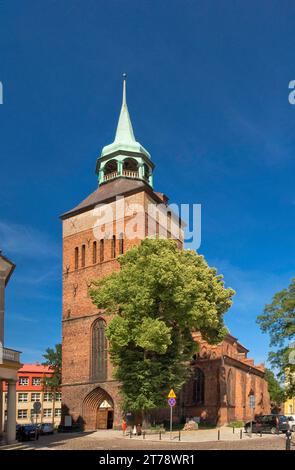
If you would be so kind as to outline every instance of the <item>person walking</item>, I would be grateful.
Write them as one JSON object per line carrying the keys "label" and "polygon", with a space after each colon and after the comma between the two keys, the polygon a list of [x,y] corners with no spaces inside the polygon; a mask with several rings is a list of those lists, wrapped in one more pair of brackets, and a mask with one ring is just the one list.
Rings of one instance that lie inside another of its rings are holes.
{"label": "person walking", "polygon": [[125,419],[123,417],[122,423],[122,427],[123,435],[125,435],[127,427],[127,423]]}

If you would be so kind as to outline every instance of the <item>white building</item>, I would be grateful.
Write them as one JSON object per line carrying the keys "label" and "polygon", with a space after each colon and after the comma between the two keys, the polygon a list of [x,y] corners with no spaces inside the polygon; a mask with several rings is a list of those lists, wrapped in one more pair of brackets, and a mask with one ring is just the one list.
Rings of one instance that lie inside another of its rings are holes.
{"label": "white building", "polygon": [[[5,296],[5,290],[8,282],[14,270],[15,266],[12,262],[5,257],[4,257],[0,251],[0,442],[4,440],[6,442],[11,443],[15,441],[16,431],[16,394],[17,372],[21,366],[20,359],[20,352],[5,347],[4,338],[4,318]],[[3,381],[7,382],[8,386],[7,401],[7,421],[4,431],[3,414]]]}

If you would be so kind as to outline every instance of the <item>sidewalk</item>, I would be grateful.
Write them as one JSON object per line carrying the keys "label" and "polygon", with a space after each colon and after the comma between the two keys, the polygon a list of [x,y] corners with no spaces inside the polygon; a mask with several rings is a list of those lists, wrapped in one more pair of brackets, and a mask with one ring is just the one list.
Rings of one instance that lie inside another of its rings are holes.
{"label": "sidewalk", "polygon": [[[276,437],[270,434],[264,433],[262,435],[253,433],[251,438],[247,433],[246,434],[243,428],[235,428],[233,433],[233,428],[224,426],[225,427],[205,430],[202,429],[194,431],[180,431],[180,442],[203,442],[226,441],[231,441],[255,439],[262,439]],[[136,440],[157,441],[161,440],[164,441],[179,441],[179,431],[173,431],[170,440],[170,432],[161,433],[161,437],[159,433],[137,436],[133,436],[130,438],[130,434],[124,436],[118,431],[119,435],[116,435],[116,438],[130,439]],[[100,431],[96,431],[93,436],[95,435],[99,436]]]}

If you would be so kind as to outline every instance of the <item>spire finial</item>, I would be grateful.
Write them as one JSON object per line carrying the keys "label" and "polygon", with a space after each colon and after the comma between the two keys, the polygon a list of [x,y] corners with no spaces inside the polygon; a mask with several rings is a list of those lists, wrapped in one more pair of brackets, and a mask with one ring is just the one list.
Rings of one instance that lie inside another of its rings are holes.
{"label": "spire finial", "polygon": [[125,73],[123,73],[123,97],[122,104],[125,105],[126,105],[126,84],[127,74]]}

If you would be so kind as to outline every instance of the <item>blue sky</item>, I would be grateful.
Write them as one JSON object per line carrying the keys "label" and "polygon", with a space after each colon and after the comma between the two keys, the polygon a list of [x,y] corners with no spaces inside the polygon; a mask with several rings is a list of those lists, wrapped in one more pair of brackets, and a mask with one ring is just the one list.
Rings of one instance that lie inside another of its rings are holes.
{"label": "blue sky", "polygon": [[288,83],[295,78],[294,57],[295,4],[291,1],[191,1],[187,0],[135,1],[114,0],[102,1],[19,1],[0,2],[0,78],[4,91],[4,104],[0,106],[0,245],[4,253],[15,261],[17,267],[7,289],[6,322],[6,345],[23,351],[23,361],[39,361],[45,348],[60,341],[61,297],[61,225],[58,216],[78,203],[96,187],[95,162],[102,147],[112,142],[121,102],[121,75],[128,72],[128,103],[136,137],[150,152],[155,165],[155,189],[166,193],[173,203],[202,203],[202,244],[199,252],[225,276],[226,283],[237,291],[233,307],[225,318],[231,333],[251,349],[251,355],[259,362],[267,359],[268,337],[261,334],[255,320],[275,292],[287,286],[294,275],[295,147],[294,135],[295,107],[288,103]]}

